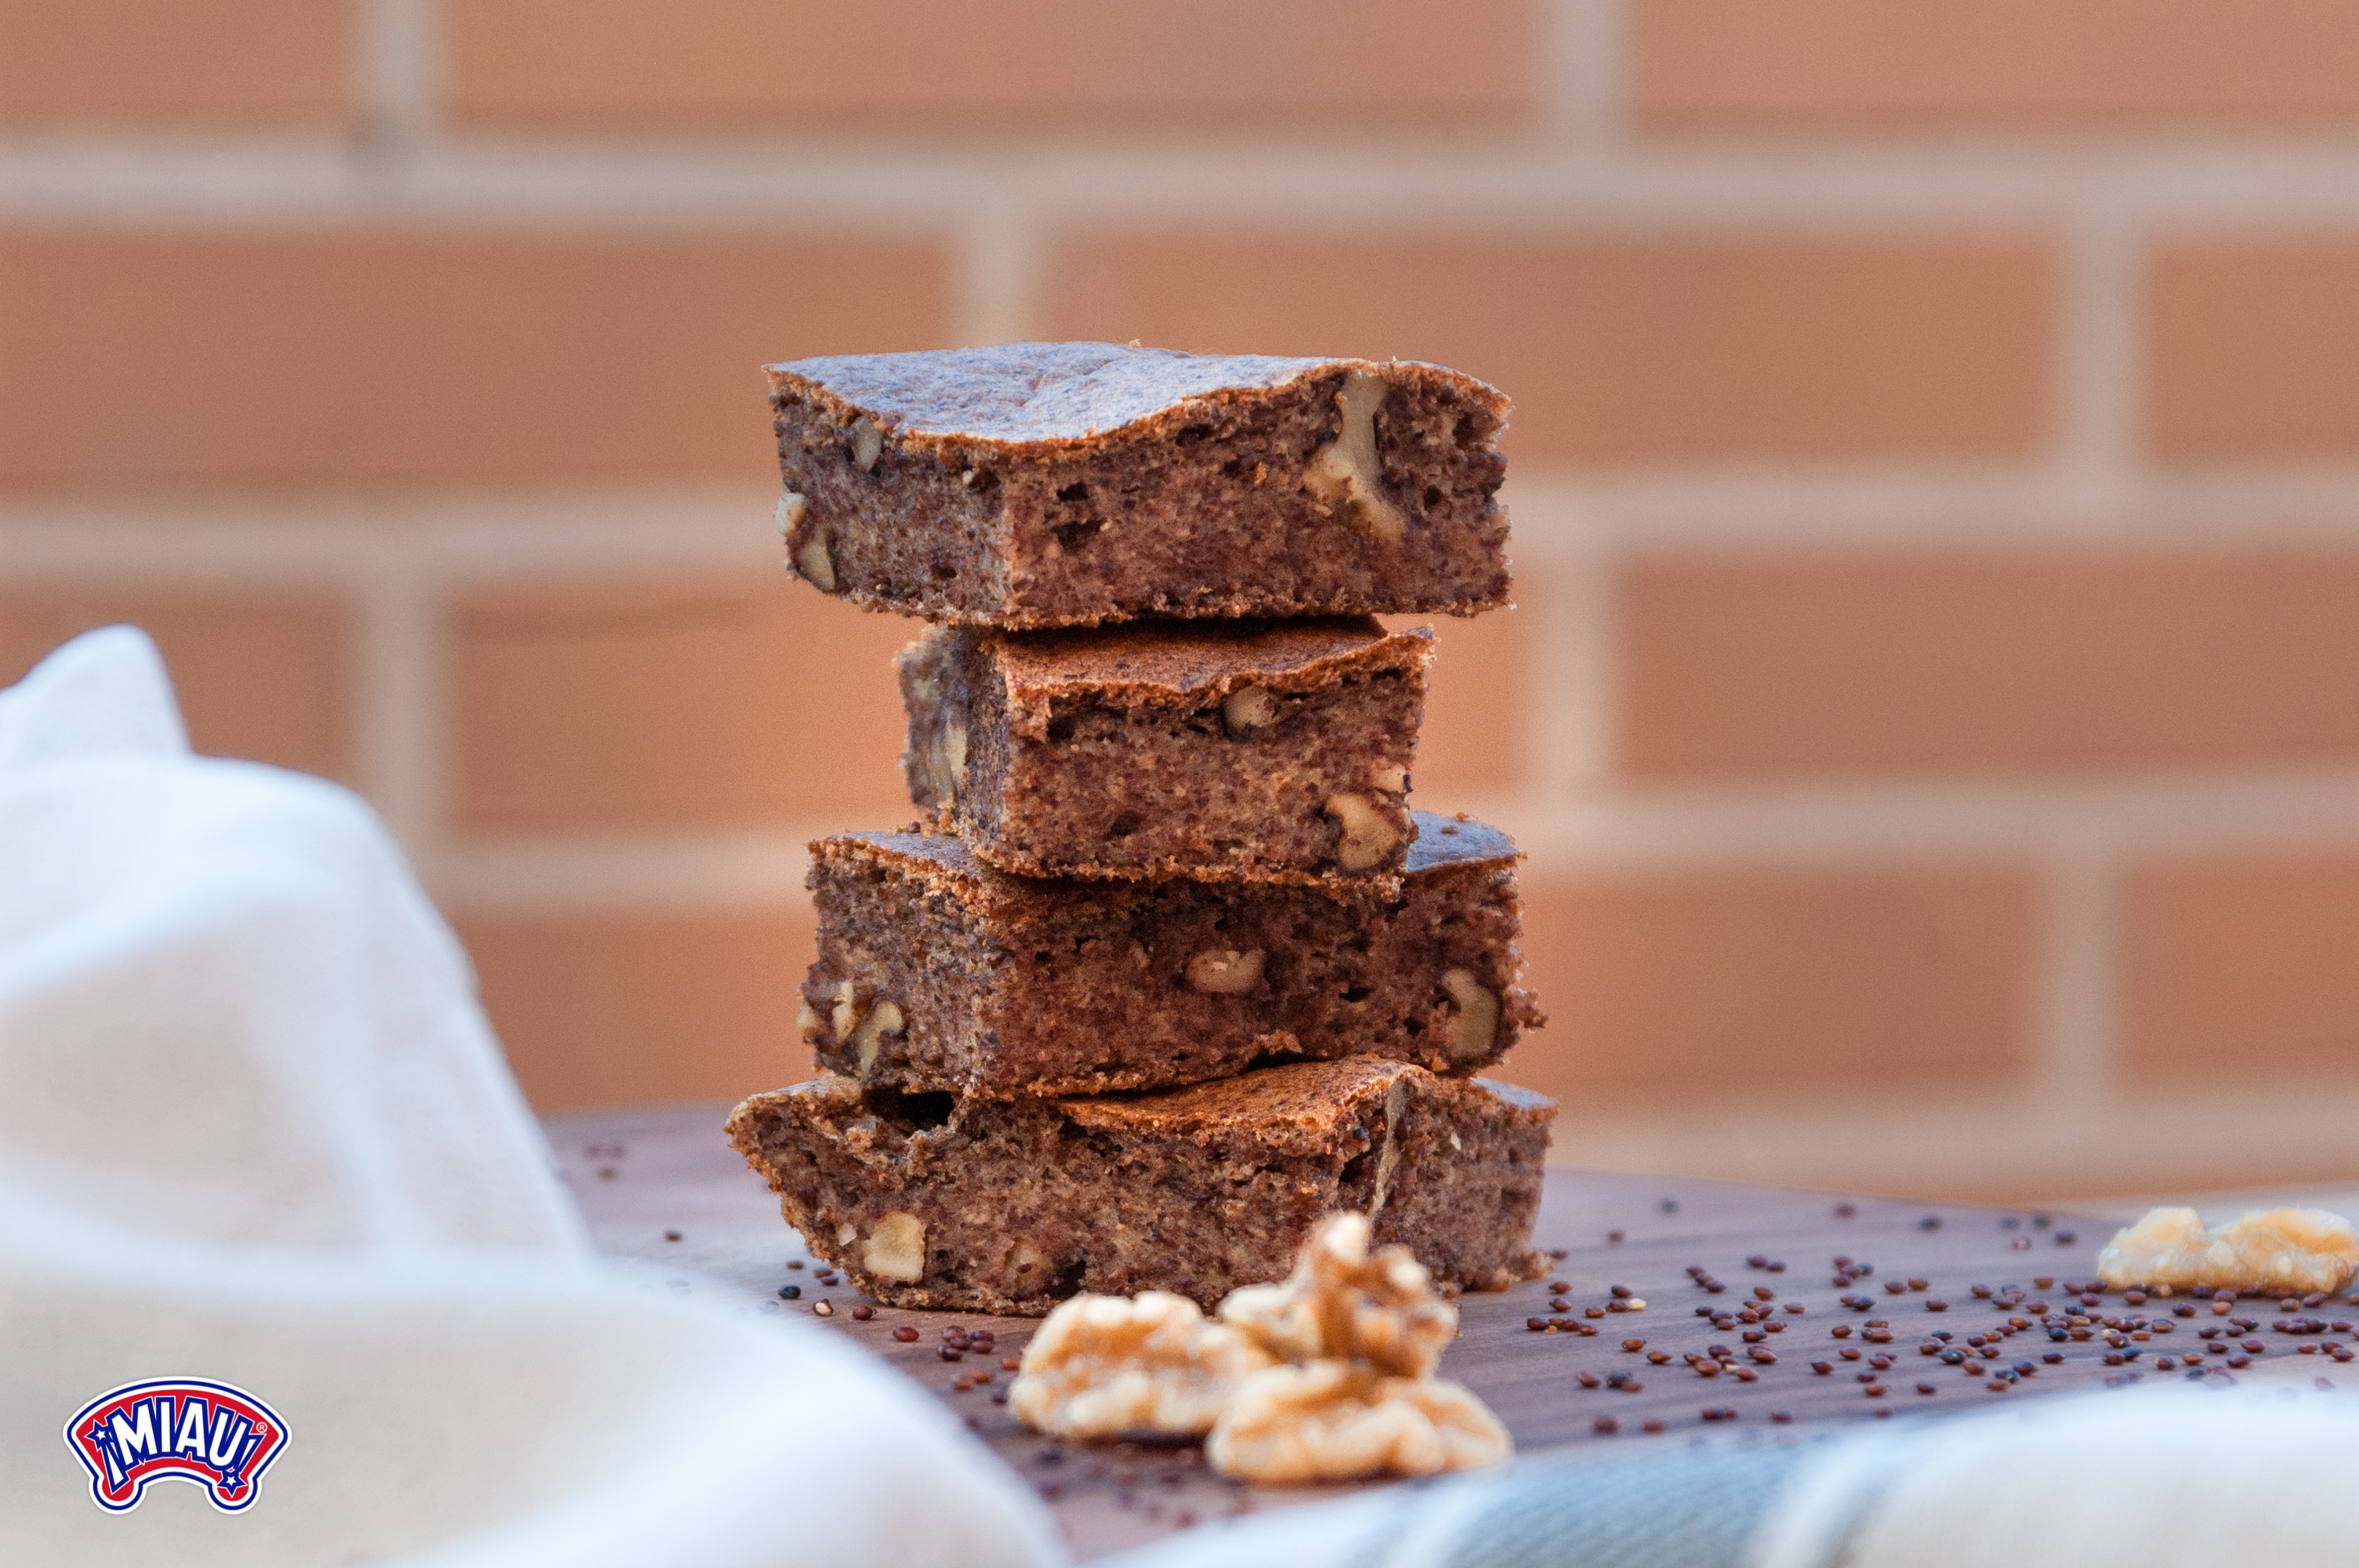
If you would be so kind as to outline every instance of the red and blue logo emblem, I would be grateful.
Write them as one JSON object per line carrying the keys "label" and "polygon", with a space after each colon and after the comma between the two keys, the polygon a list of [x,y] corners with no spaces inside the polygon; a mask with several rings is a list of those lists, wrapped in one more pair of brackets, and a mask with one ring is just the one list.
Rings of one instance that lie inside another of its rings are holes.
{"label": "red and blue logo emblem", "polygon": [[138,1505],[152,1482],[175,1478],[201,1486],[217,1510],[241,1512],[255,1501],[261,1477],[289,1441],[287,1425],[267,1405],[245,1391],[221,1382],[183,1379],[147,1381],[117,1387],[85,1407],[66,1424],[64,1437],[91,1475],[93,1498],[103,1510],[125,1513]]}

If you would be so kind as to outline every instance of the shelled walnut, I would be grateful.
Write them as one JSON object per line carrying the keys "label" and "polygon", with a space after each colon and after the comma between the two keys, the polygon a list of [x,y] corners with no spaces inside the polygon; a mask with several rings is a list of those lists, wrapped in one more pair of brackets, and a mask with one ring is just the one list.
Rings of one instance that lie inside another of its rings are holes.
{"label": "shelled walnut", "polygon": [[1067,1301],[1051,1312],[1027,1348],[1007,1400],[1012,1412],[1036,1430],[1067,1438],[1105,1438],[1145,1433],[1199,1437],[1211,1430],[1224,1403],[1247,1374],[1270,1366],[1274,1358],[1231,1328],[1207,1321],[1194,1303],[1175,1294],[1149,1291],[1135,1298],[1084,1294]]}
{"label": "shelled walnut", "polygon": [[1284,1366],[1260,1371],[1245,1379],[1226,1404],[1206,1444],[1207,1461],[1221,1474],[1271,1485],[1356,1478],[1379,1474],[1422,1476],[1500,1463],[1513,1453],[1509,1435],[1482,1401],[1460,1384],[1442,1379],[1386,1376],[1365,1362],[1322,1359],[1302,1366]]}
{"label": "shelled walnut", "polygon": [[2117,1233],[2099,1255],[2096,1272],[2108,1285],[2202,1286],[2255,1292],[2289,1290],[2302,1293],[2339,1291],[2359,1272],[2359,1239],[2348,1220],[2322,1210],[2283,1208],[2248,1213],[2234,1223],[2208,1232],[2193,1208],[2160,1206]]}
{"label": "shelled walnut", "polygon": [[1080,1296],[1054,1311],[1028,1346],[1008,1403],[1013,1413],[1037,1430],[1065,1437],[1108,1437],[1147,1433],[1208,1436],[1205,1455],[1214,1470],[1232,1478],[1282,1484],[1394,1474],[1419,1476],[1497,1463],[1512,1454],[1512,1439],[1479,1399],[1462,1386],[1430,1376],[1457,1325],[1456,1309],[1434,1294],[1428,1272],[1403,1246],[1372,1247],[1372,1224],[1364,1214],[1332,1215],[1312,1233],[1287,1281],[1233,1291],[1210,1323],[1185,1299],[1152,1291],[1135,1299]]}
{"label": "shelled walnut", "polygon": [[1277,1358],[1299,1363],[1327,1357],[1364,1360],[1387,1376],[1416,1378],[1430,1375],[1457,1328],[1457,1309],[1434,1296],[1427,1271],[1403,1245],[1372,1248],[1373,1226],[1364,1215],[1340,1214],[1324,1220],[1304,1247],[1292,1275],[1283,1283],[1240,1288],[1219,1304],[1219,1317]]}

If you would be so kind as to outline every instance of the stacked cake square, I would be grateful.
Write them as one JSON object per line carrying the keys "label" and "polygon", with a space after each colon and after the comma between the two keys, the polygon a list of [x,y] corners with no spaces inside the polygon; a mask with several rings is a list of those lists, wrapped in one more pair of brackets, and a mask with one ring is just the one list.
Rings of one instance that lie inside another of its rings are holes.
{"label": "stacked cake square", "polygon": [[1431,634],[1385,629],[1376,614],[1474,613],[1506,602],[1502,395],[1472,378],[1426,363],[1189,354],[1097,343],[1022,343],[981,350],[812,359],[769,369],[786,492],[777,510],[792,571],[821,592],[933,622],[897,662],[908,723],[906,782],[927,818],[905,832],[842,834],[811,846],[819,953],[804,984],[801,1031],[824,1076],[743,1103],[728,1131],[816,1253],[886,1303],[1037,1315],[1072,1293],[1170,1290],[1210,1305],[1236,1286],[1280,1278],[1322,1214],[1362,1211],[1451,1286],[1495,1289],[1537,1271],[1530,1244],[1552,1104],[1476,1075],[1541,1019],[1521,983],[1514,845],[1489,827],[1408,808]]}

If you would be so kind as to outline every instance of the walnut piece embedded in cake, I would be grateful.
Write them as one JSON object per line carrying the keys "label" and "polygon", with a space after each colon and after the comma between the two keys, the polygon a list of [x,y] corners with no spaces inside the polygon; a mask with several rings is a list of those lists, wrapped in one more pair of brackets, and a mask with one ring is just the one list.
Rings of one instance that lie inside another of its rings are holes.
{"label": "walnut piece embedded in cake", "polygon": [[1373,1226],[1363,1214],[1337,1214],[1324,1220],[1304,1246],[1292,1276],[1282,1283],[1244,1287],[1223,1300],[1219,1318],[1277,1359],[1300,1363],[1324,1358],[1360,1360],[1396,1379],[1429,1376],[1457,1328],[1457,1309],[1433,1293],[1427,1271],[1405,1245],[1371,1248]]}
{"label": "walnut piece embedded in cake", "polygon": [[1386,1376],[1365,1362],[1323,1359],[1302,1366],[1282,1366],[1253,1374],[1236,1389],[1209,1436],[1205,1452],[1212,1469],[1224,1476],[1269,1485],[1352,1479],[1384,1474],[1423,1476],[1501,1463],[1512,1455],[1512,1441],[1500,1422],[1469,1390],[1448,1380]]}
{"label": "walnut piece embedded in cake", "polygon": [[1274,1358],[1232,1328],[1206,1320],[1195,1303],[1172,1293],[1149,1290],[1135,1298],[1092,1294],[1074,1297],[1053,1310],[1028,1345],[1007,1403],[1012,1413],[1038,1432],[1073,1439],[1114,1438],[1139,1433],[1194,1437],[1209,1433],[1226,1400],[1245,1376],[1271,1365]]}
{"label": "walnut piece embedded in cake", "polygon": [[2359,1272],[2359,1242],[2348,1219],[2321,1210],[2284,1207],[2251,1212],[2231,1224],[2208,1232],[2193,1208],[2160,1206],[2117,1234],[2098,1257],[2097,1273],[2108,1285],[2199,1286],[2257,1292],[2288,1290],[2302,1293],[2339,1291]]}

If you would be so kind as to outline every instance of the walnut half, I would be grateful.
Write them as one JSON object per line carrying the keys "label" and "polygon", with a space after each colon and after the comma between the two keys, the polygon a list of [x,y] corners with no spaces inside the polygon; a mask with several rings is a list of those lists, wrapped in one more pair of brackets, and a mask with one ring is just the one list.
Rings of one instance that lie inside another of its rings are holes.
{"label": "walnut half", "polygon": [[1373,1225],[1364,1214],[1338,1214],[1325,1219],[1301,1250],[1294,1273],[1283,1283],[1239,1288],[1220,1303],[1219,1317],[1274,1357],[1295,1363],[1328,1357],[1361,1360],[1391,1376],[1417,1378],[1430,1374],[1457,1328],[1456,1308],[1434,1295],[1427,1271],[1403,1245],[1371,1248]]}
{"label": "walnut half", "polygon": [[1211,1430],[1223,1407],[1244,1377],[1271,1364],[1271,1357],[1232,1329],[1206,1320],[1194,1303],[1173,1293],[1149,1291],[1135,1298],[1086,1294],[1073,1297],[1053,1310],[1027,1346],[1008,1402],[1010,1411],[1036,1431],[1068,1438],[1107,1438],[1146,1433],[1197,1437]]}
{"label": "walnut half", "polygon": [[1270,1485],[1355,1478],[1384,1473],[1423,1476],[1501,1463],[1512,1454],[1512,1441],[1497,1419],[1471,1391],[1450,1380],[1386,1376],[1364,1363],[1328,1359],[1258,1371],[1244,1380],[1221,1413],[1205,1445],[1209,1465],[1221,1475]]}

